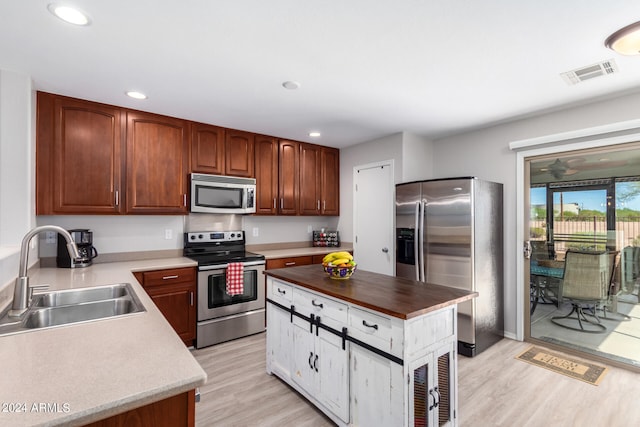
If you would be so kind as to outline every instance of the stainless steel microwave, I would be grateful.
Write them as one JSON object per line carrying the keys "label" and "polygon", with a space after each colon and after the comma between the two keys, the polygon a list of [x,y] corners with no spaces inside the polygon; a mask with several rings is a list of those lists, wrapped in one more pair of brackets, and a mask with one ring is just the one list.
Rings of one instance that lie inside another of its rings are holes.
{"label": "stainless steel microwave", "polygon": [[191,178],[191,212],[202,213],[243,214],[256,213],[255,202],[256,180],[252,178],[245,178],[215,175],[202,174],[192,173]]}

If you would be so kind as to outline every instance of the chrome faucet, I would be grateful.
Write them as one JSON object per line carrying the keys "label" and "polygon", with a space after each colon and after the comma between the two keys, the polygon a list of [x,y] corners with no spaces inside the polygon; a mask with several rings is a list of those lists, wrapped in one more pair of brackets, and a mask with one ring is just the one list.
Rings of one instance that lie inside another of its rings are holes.
{"label": "chrome faucet", "polygon": [[15,284],[12,308],[8,313],[9,317],[18,318],[22,316],[27,310],[31,293],[31,289],[29,286],[29,278],[27,274],[28,264],[28,254],[30,241],[36,235],[45,231],[51,231],[56,232],[63,236],[67,242],[67,249],[71,258],[76,259],[80,258],[77,246],[69,232],[61,227],[52,225],[45,225],[34,228],[25,235],[22,241],[21,248],[19,266],[19,274]]}

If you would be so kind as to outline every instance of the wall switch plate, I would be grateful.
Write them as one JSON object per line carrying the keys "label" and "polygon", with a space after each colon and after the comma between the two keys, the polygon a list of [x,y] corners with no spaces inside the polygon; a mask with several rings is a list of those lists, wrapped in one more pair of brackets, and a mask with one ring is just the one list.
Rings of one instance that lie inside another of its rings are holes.
{"label": "wall switch plate", "polygon": [[173,238],[173,234],[172,229],[165,229],[165,239],[167,240],[171,240]]}
{"label": "wall switch plate", "polygon": [[257,227],[253,227],[252,232],[253,237],[258,237],[259,235],[259,228]]}

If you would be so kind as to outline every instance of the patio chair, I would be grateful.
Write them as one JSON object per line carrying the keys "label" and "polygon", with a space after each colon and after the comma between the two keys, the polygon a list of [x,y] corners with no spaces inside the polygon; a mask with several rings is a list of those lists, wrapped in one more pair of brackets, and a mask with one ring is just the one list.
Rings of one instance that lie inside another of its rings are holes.
{"label": "patio chair", "polygon": [[[595,333],[602,333],[607,330],[598,317],[597,309],[603,307],[608,302],[613,274],[613,262],[618,254],[605,251],[599,252],[580,252],[571,250],[566,252],[563,279],[559,294],[559,302],[569,301],[573,307],[570,313],[564,316],[556,316],[551,318],[551,322],[559,326],[577,331]],[[577,327],[571,324],[577,320]]]}

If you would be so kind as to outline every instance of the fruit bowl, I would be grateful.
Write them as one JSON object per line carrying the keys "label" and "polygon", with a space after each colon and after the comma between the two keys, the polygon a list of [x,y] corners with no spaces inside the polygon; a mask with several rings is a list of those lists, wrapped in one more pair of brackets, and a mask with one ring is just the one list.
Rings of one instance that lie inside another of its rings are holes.
{"label": "fruit bowl", "polygon": [[324,267],[325,272],[328,274],[331,279],[338,279],[340,280],[349,279],[356,269],[356,264],[354,264],[349,266],[343,267],[338,266],[326,265]]}
{"label": "fruit bowl", "polygon": [[332,252],[324,256],[322,263],[325,272],[333,279],[347,279],[351,277],[356,268],[356,264],[351,253],[344,251]]}

